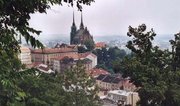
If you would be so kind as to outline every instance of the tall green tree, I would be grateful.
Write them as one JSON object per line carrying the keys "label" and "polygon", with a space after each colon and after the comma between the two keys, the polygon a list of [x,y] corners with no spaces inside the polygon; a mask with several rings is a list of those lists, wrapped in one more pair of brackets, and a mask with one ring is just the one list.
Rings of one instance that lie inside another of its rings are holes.
{"label": "tall green tree", "polygon": [[125,51],[126,50],[120,49],[117,47],[109,47],[111,48],[107,48],[97,49],[92,52],[97,55],[97,60],[98,64],[97,66],[98,68],[102,68],[108,70],[112,70],[112,74],[113,72],[112,68],[116,65],[116,61],[120,61],[127,55]]}
{"label": "tall green tree", "polygon": [[87,48],[87,51],[91,51],[95,48],[95,44],[93,40],[86,40],[84,43],[84,44]]}
{"label": "tall green tree", "polygon": [[22,77],[24,75],[19,72],[22,68],[22,66],[18,58],[18,54],[20,53],[20,49],[19,42],[17,38],[20,36],[24,37],[27,43],[30,43],[34,48],[39,47],[43,48],[43,45],[31,35],[38,35],[42,32],[41,31],[34,29],[29,26],[30,14],[39,13],[46,13],[46,10],[50,8],[50,6],[55,5],[55,4],[62,5],[62,1],[73,6],[75,3],[79,10],[82,10],[82,4],[90,5],[90,3],[94,1],[92,0],[0,0],[0,53],[0,104],[1,105],[5,106],[20,100],[19,98],[24,98],[24,94],[22,89],[18,86],[17,87],[17,82],[20,80],[26,80]]}
{"label": "tall green tree", "polygon": [[85,72],[85,67],[82,66],[80,62],[73,68],[68,70],[67,69],[63,78],[64,83],[63,84],[65,90],[70,97],[70,98],[66,100],[68,100],[67,104],[68,102],[67,106],[98,106],[100,105],[99,98],[97,95],[98,91],[98,89],[95,83],[95,78],[94,80],[91,76],[87,75],[86,70]]}
{"label": "tall green tree", "polygon": [[178,33],[174,35],[175,39],[174,40],[170,40],[170,42],[172,46],[172,55],[173,61],[172,59],[173,63],[172,61],[173,66],[173,70],[176,71],[177,68],[180,68],[180,63],[179,65],[180,61],[180,33]]}
{"label": "tall green tree", "polygon": [[[146,31],[146,26],[147,25],[143,24],[136,28],[132,28],[130,25],[129,29],[128,36],[132,37],[132,40],[128,42],[127,46],[134,54],[134,56],[130,58],[126,58],[122,61],[120,63],[120,71],[123,72],[124,77],[130,77],[132,82],[139,88],[138,92],[139,92],[140,99],[139,104],[143,106],[179,106],[179,95],[180,91],[179,86],[179,76],[180,71],[177,67],[175,72],[174,69],[174,65],[175,67],[178,62],[175,58],[177,53],[176,52],[178,51],[172,50],[172,52],[168,51],[170,50],[162,50],[157,47],[158,46],[153,47],[152,42],[153,38],[154,40],[155,33],[152,28],[151,31]],[[178,46],[174,44],[178,43],[176,41],[171,40],[171,43],[174,48]],[[175,39],[177,39],[176,36],[178,35],[175,35]]]}

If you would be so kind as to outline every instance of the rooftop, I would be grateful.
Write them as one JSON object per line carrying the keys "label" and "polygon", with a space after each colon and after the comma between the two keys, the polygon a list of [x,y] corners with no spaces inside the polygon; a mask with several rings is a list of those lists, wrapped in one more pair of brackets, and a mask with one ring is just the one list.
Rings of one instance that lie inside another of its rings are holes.
{"label": "rooftop", "polygon": [[95,79],[98,80],[102,80],[107,76],[102,74],[100,75]]}
{"label": "rooftop", "polygon": [[58,43],[55,47],[57,48],[49,48],[39,49],[31,50],[32,53],[43,53],[47,54],[60,53],[73,52],[77,52],[78,51],[77,48],[78,47],[72,46],[73,47],[69,46],[64,45],[66,44],[62,45],[58,45]]}
{"label": "rooftop", "polygon": [[85,52],[87,53],[81,53],[77,54],[79,55],[79,58],[85,58],[90,55],[95,58],[98,57],[96,55],[90,52]]}
{"label": "rooftop", "polygon": [[102,75],[100,75],[95,79],[100,80],[103,82],[110,83],[115,83],[116,84],[123,80],[123,78],[117,75],[108,75],[110,74],[106,75],[100,74]]}
{"label": "rooftop", "polygon": [[102,80],[103,82],[112,83],[115,78],[115,77],[108,75]]}
{"label": "rooftop", "polygon": [[104,42],[97,42],[95,46],[97,47],[101,47],[101,48],[106,46],[106,43]]}
{"label": "rooftop", "polygon": [[108,93],[120,95],[125,96],[127,96],[133,93],[138,93],[136,92],[130,92],[123,90],[112,90],[108,92]]}
{"label": "rooftop", "polygon": [[114,83],[118,83],[124,79],[120,78],[116,78],[111,82]]}
{"label": "rooftop", "polygon": [[92,68],[89,72],[89,74],[95,77],[101,75],[101,74],[105,75],[109,75],[110,74],[107,70],[95,68],[93,70]]}
{"label": "rooftop", "polygon": [[37,69],[42,72],[47,73],[53,73],[54,71],[50,69],[47,65],[43,64],[39,64],[41,65],[37,66]]}

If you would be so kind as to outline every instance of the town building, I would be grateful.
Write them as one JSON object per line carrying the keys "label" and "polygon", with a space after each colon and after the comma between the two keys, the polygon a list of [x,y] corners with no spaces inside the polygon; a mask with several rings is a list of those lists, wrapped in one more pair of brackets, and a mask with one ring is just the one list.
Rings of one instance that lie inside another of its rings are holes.
{"label": "town building", "polygon": [[22,46],[20,48],[21,52],[18,57],[20,58],[18,59],[20,59],[22,64],[28,65],[32,63],[31,58],[31,51],[28,47]]}
{"label": "town building", "polygon": [[77,66],[78,63],[81,63],[83,67],[84,67],[86,71],[91,70],[93,68],[92,65],[92,61],[91,60],[87,58],[83,59],[79,60],[81,59],[76,60],[78,59],[68,58],[70,57],[66,57],[62,58],[56,58],[54,61],[53,68],[56,72],[61,73],[65,73],[63,72],[76,66]]}
{"label": "town building", "polygon": [[104,75],[103,74],[99,75],[96,79],[96,83],[98,87],[102,90],[106,90],[107,91],[112,90],[116,90],[120,89],[128,91],[132,91],[136,90],[136,86],[135,85],[131,83],[129,79],[124,78],[123,79],[121,75]]}
{"label": "town building", "polygon": [[108,47],[107,46],[105,42],[97,42],[95,45],[95,49],[100,49]]}
{"label": "town building", "polygon": [[64,44],[60,45],[58,44],[53,48],[49,48],[39,49],[31,50],[32,63],[33,62],[40,62],[46,64],[50,66],[53,66],[53,63],[54,59],[58,58],[62,58],[66,56],[73,58],[79,59],[78,58],[78,51],[76,46],[71,46]]}
{"label": "town building", "polygon": [[110,75],[110,73],[106,70],[99,68],[94,68],[92,69],[87,72],[88,74],[89,75],[90,75],[94,78],[96,78],[100,75]]}
{"label": "town building", "polygon": [[111,100],[113,104],[115,103],[121,106],[136,106],[136,105],[140,98],[139,97],[138,93],[136,92],[131,92],[123,90],[113,90],[108,92],[106,97],[104,98],[103,99],[105,103],[107,100]]}
{"label": "town building", "polygon": [[54,59],[53,66],[53,70],[54,70],[59,73],[64,73],[64,71],[74,67],[76,64],[74,59],[72,58],[70,58],[66,56],[67,57],[59,58]]}
{"label": "town building", "polygon": [[[60,72],[60,70],[64,70],[64,68],[67,68],[72,66],[77,63],[75,61],[79,60],[83,61],[83,65],[85,66],[86,70],[89,70],[93,68],[97,65],[97,56],[90,52],[82,53],[78,53],[77,46],[73,45],[61,44],[62,45],[58,44],[53,48],[49,48],[39,49],[31,50],[32,58],[33,63],[42,63],[46,64],[58,72]],[[64,64],[63,60],[67,57],[71,59],[72,57],[73,61],[72,63]]]}
{"label": "town building", "polygon": [[92,60],[91,60],[87,58],[86,58],[82,60],[77,60],[79,61],[79,63],[80,61],[83,66],[84,68],[85,66],[85,70],[88,71],[92,69],[93,67],[94,69],[93,64]]}
{"label": "town building", "polygon": [[41,72],[49,74],[51,73],[55,73],[53,70],[46,65],[44,64],[39,64],[39,65],[35,67]]}
{"label": "town building", "polygon": [[73,45],[84,45],[88,42],[92,42],[94,44],[93,36],[91,35],[87,27],[84,27],[82,13],[81,14],[81,20],[80,27],[78,30],[75,24],[74,13],[73,14],[73,22],[71,27],[70,38],[70,44]]}
{"label": "town building", "polygon": [[97,56],[91,52],[88,52],[84,53],[79,53],[78,56],[80,60],[82,60],[86,58],[92,61],[92,68],[96,67],[97,63]]}

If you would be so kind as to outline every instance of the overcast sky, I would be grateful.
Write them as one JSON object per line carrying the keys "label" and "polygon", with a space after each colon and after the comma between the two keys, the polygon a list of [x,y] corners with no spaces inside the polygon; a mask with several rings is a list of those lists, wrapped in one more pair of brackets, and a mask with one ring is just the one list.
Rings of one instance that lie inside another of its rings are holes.
{"label": "overcast sky", "polygon": [[[128,28],[129,25],[132,25],[134,27],[138,26],[140,24],[145,23],[148,27],[149,28],[154,28],[155,32],[159,34],[173,34],[180,31],[180,0],[95,0],[95,4],[93,2],[91,6],[85,6],[83,7],[83,11],[84,25],[87,26],[93,36],[110,35],[126,35]],[[33,27],[42,31],[44,35],[59,34],[64,34],[69,35],[70,31],[70,28],[72,24],[72,18],[73,8],[64,4],[66,5],[60,6],[54,6],[49,10],[48,10],[47,14],[36,14],[32,15],[32,17],[30,21],[30,25]],[[78,8],[74,7],[75,13],[75,17],[76,25],[79,29],[80,21],[80,12],[76,10]]]}

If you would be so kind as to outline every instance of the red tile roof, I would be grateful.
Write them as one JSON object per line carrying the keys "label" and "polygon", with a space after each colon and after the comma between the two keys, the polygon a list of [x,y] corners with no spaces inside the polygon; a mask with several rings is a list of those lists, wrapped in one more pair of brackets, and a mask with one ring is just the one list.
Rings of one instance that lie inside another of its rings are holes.
{"label": "red tile roof", "polygon": [[59,56],[54,58],[50,58],[56,60],[61,60],[65,57],[73,58],[75,60],[81,59],[84,58],[82,59],[87,58],[88,55],[90,55],[95,58],[97,58],[97,56],[90,52],[87,52],[85,53],[71,54],[63,56]]}
{"label": "red tile roof", "polygon": [[99,48],[106,47],[106,43],[104,42],[97,42],[96,44],[96,48],[101,47]]}
{"label": "red tile roof", "polygon": [[31,50],[32,53],[41,53],[39,54],[43,53],[47,54],[58,53],[73,52],[77,52],[77,49],[75,48],[46,48],[44,49],[39,49]]}
{"label": "red tile roof", "polygon": [[88,74],[92,75],[93,77],[101,75],[107,75],[111,74],[107,71],[103,69],[100,69],[97,68],[89,70]]}
{"label": "red tile roof", "polygon": [[79,58],[85,58],[89,55],[90,55],[95,58],[98,57],[96,55],[90,52],[85,52],[87,53],[81,53],[77,54],[79,55]]}
{"label": "red tile roof", "polygon": [[59,56],[54,58],[50,58],[56,60],[61,60],[66,57],[73,58],[74,60],[78,60],[79,58],[77,54],[70,54],[72,55]]}

